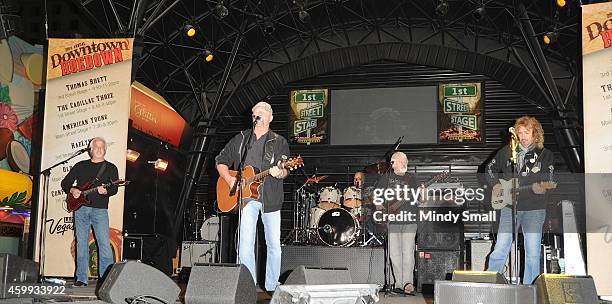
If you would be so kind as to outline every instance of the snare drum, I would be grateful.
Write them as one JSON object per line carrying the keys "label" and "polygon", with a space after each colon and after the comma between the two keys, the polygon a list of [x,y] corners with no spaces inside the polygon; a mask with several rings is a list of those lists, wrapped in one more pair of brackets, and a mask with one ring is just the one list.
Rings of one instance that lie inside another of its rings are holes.
{"label": "snare drum", "polygon": [[343,204],[345,207],[352,208],[357,208],[361,207],[362,202],[362,198],[361,189],[358,188],[354,186],[350,186],[350,187],[345,188],[343,194],[344,199]]}
{"label": "snare drum", "polygon": [[329,246],[351,246],[356,240],[359,228],[359,225],[353,215],[346,210],[341,208],[326,210],[325,213],[321,215],[317,225],[317,229],[318,235],[321,241]]}
{"label": "snare drum", "polygon": [[322,209],[327,210],[337,208],[339,208],[342,195],[341,194],[340,190],[334,187],[326,187],[321,189],[319,193],[319,198],[318,207]]}

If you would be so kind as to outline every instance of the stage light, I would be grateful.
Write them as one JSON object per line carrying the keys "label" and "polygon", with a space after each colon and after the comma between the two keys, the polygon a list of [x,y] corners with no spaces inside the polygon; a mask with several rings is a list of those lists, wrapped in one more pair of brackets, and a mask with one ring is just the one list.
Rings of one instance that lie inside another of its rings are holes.
{"label": "stage light", "polygon": [[440,16],[440,17],[444,17],[448,13],[449,7],[449,5],[447,1],[445,0],[440,0],[435,10],[436,14]]}
{"label": "stage light", "polygon": [[481,6],[474,11],[472,15],[476,22],[478,22],[482,20],[485,16],[486,11],[484,6]]}
{"label": "stage light", "polygon": [[127,149],[126,159],[131,162],[134,162],[139,158],[140,154],[139,152],[129,149]]}
{"label": "stage light", "polygon": [[219,19],[222,19],[228,16],[229,12],[228,8],[224,5],[222,0],[218,2],[219,3],[215,6],[214,10]]}
{"label": "stage light", "polygon": [[198,31],[197,27],[195,25],[189,24],[185,24],[183,28],[183,30],[186,35],[191,38],[197,35]]}
{"label": "stage light", "polygon": [[157,160],[153,161],[148,161],[148,163],[153,164],[155,169],[160,171],[164,171],[167,169],[168,165],[168,161],[158,158]]}
{"label": "stage light", "polygon": [[209,47],[205,47],[203,51],[202,55],[204,58],[206,62],[210,62],[214,60],[214,56],[212,52]]}
{"label": "stage light", "polygon": [[556,0],[556,4],[559,8],[563,8],[566,4],[566,0]]}
{"label": "stage light", "polygon": [[299,20],[303,23],[308,23],[310,20],[310,14],[306,11],[303,9],[301,9],[298,13]]}
{"label": "stage light", "polygon": [[551,32],[546,32],[543,36],[543,40],[544,44],[549,45],[556,42],[558,38],[558,32],[556,31],[549,31]]}

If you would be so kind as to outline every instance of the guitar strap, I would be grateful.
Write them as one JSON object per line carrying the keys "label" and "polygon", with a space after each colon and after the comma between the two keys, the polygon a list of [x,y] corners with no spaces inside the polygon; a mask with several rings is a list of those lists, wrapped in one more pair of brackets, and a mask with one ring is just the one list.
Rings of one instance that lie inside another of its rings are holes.
{"label": "guitar strap", "polygon": [[107,163],[108,162],[104,161],[103,165],[102,165],[97,173],[97,174],[94,181],[98,180],[99,182],[99,179],[103,173],[106,167]]}

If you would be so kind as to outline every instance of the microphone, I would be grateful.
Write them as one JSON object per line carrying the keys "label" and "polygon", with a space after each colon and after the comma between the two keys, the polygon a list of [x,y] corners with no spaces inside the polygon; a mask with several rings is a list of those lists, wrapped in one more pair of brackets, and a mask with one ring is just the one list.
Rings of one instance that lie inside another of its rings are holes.
{"label": "microphone", "polygon": [[515,137],[517,136],[516,132],[514,127],[509,127],[509,131],[512,136]]}
{"label": "microphone", "polygon": [[259,116],[254,116],[253,124],[257,124],[260,120],[261,122],[261,117]]}
{"label": "microphone", "polygon": [[514,127],[510,127],[509,130],[510,134],[511,132],[510,152],[510,159],[512,163],[516,164],[518,159],[518,154],[517,150],[518,146],[518,138]]}

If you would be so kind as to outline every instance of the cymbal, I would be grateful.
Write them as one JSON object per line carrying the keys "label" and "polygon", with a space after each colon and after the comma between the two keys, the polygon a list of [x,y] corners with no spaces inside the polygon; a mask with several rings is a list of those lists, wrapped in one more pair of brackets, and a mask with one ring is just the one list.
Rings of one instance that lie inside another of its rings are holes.
{"label": "cymbal", "polygon": [[390,163],[389,163],[385,161],[380,161],[382,162],[375,163],[365,166],[365,171],[370,174],[383,174],[388,171],[390,167]]}
{"label": "cymbal", "polygon": [[327,175],[323,175],[321,176],[317,176],[319,177],[314,176],[307,179],[306,182],[308,184],[318,183],[323,180],[327,178],[329,176]]}

